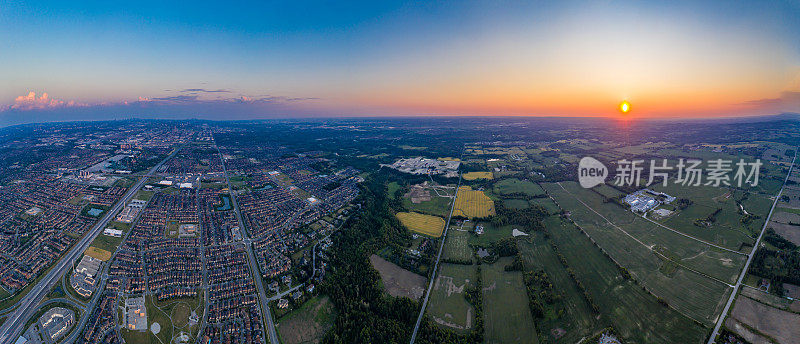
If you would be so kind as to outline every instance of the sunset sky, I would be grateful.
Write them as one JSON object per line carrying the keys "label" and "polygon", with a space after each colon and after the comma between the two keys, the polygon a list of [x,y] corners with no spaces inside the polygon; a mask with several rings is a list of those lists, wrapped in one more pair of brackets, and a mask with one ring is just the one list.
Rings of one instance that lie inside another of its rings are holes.
{"label": "sunset sky", "polygon": [[133,117],[235,119],[287,117],[433,115],[619,116],[618,103],[629,100],[634,118],[733,116],[800,112],[800,2],[671,1],[654,3],[617,1],[572,2],[466,1],[409,3],[388,1],[275,1],[258,5],[236,2],[106,1],[0,2],[0,125],[37,121],[128,118]]}

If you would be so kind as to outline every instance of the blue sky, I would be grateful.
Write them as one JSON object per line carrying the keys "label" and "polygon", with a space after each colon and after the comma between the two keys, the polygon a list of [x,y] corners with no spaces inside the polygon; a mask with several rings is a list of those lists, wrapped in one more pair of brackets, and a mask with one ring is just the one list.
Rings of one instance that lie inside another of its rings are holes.
{"label": "blue sky", "polygon": [[4,2],[0,2],[0,38],[5,44],[0,61],[0,125],[29,120],[59,120],[146,117],[259,118],[264,117],[398,115],[553,115],[608,116],[622,99],[629,100],[642,116],[708,116],[762,114],[794,110],[800,90],[800,7],[797,2],[683,2],[656,3],[619,1],[587,2],[452,1],[435,3],[386,1],[196,2],[181,3],[160,1]]}

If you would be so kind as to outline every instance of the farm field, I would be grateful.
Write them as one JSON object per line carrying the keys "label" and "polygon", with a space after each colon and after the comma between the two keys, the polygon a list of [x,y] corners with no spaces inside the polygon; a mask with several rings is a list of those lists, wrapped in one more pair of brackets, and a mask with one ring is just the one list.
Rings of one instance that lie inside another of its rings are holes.
{"label": "farm field", "polygon": [[446,222],[440,217],[433,216],[412,212],[401,212],[396,214],[397,217],[405,227],[415,232],[433,237],[441,237]]}
{"label": "farm field", "polygon": [[529,305],[521,271],[510,272],[504,271],[504,267],[512,262],[513,258],[504,257],[492,264],[481,264],[483,291],[483,308],[485,331],[484,342],[489,344],[512,343],[539,343]]}
{"label": "farm field", "polygon": [[469,244],[472,244],[480,246],[487,246],[501,239],[508,238],[512,237],[513,225],[508,225],[496,227],[490,223],[486,222],[482,222],[477,224],[484,226],[484,233],[480,235],[471,235],[469,239]]}
{"label": "farm field", "polygon": [[[571,211],[570,218],[581,227],[615,260],[630,271],[632,275],[651,291],[681,312],[704,324],[711,325],[724,306],[724,298],[731,291],[727,284],[734,282],[746,256],[711,247],[657,226],[612,203],[603,203],[599,195],[581,188],[573,183],[561,183],[569,192],[554,183],[545,186],[563,208]],[[606,219],[614,219],[614,224],[609,223]],[[664,257],[679,262],[680,266]],[[599,215],[586,206],[591,206]],[[655,254],[659,252],[663,257]]]}
{"label": "farm field", "polygon": [[494,184],[493,192],[501,195],[517,193],[522,193],[531,196],[536,196],[544,194],[544,190],[539,185],[529,181],[525,181],[515,178],[511,178],[498,181]]}
{"label": "farm field", "polygon": [[[769,342],[769,337],[780,343],[794,343],[800,336],[800,329],[797,325],[800,321],[800,314],[785,311],[769,306],[745,296],[739,296],[737,299],[730,316],[726,321],[726,326],[744,337],[749,339],[753,342]],[[757,332],[750,330],[754,328]]]}
{"label": "farm field", "polygon": [[448,231],[444,248],[443,257],[446,259],[461,261],[472,261],[473,255],[472,248],[468,246],[468,242],[469,238],[472,234],[469,232],[456,230],[451,227]]}
{"label": "farm field", "polygon": [[[659,185],[652,188],[657,191],[662,191],[678,198],[690,199],[693,203],[684,209],[673,208],[676,212],[660,222],[676,230],[733,250],[739,250],[746,246],[752,246],[754,240],[753,238],[763,226],[766,217],[772,204],[772,200],[766,195],[754,193],[744,194],[740,191],[735,191],[725,188],[719,188],[708,186],[685,186],[671,183],[666,187]],[[718,208],[719,210],[710,226],[699,226],[695,224],[695,220],[705,218],[714,213]],[[756,215],[749,224],[743,224],[741,220],[744,216],[742,209],[748,213]],[[741,207],[737,204],[737,200],[741,200]]]}
{"label": "farm field", "polygon": [[445,217],[449,214],[452,198],[444,197],[440,197],[433,194],[430,201],[422,201],[418,203],[413,203],[410,199],[403,197],[403,203],[404,207],[409,210],[415,212],[432,215]]}
{"label": "farm field", "polygon": [[475,311],[464,296],[465,291],[474,284],[477,276],[477,266],[456,264],[442,263],[431,293],[429,304],[426,311],[435,323],[444,328],[448,328],[460,333],[466,333],[474,327],[475,317]]}
{"label": "farm field", "polygon": [[315,343],[321,341],[326,331],[332,327],[336,316],[334,305],[327,296],[315,296],[302,305],[299,309],[294,310],[279,320],[276,326],[281,342],[281,343],[288,344]]}
{"label": "farm field", "polygon": [[513,209],[522,209],[526,208],[530,206],[530,204],[527,200],[523,199],[503,199],[502,202],[505,207]]}
{"label": "farm field", "polygon": [[536,198],[530,201],[531,204],[533,204],[541,206],[551,214],[557,214],[561,210],[553,201],[553,200],[548,197],[549,198]]}
{"label": "farm field", "polygon": [[534,271],[543,270],[547,275],[555,290],[562,295],[561,300],[557,301],[551,306],[546,307],[543,319],[537,320],[536,326],[539,332],[540,339],[547,338],[553,341],[561,343],[575,343],[585,336],[589,336],[606,327],[608,320],[604,319],[598,320],[590,305],[585,300],[582,293],[576,286],[549,244],[541,233],[534,233],[529,240],[517,240],[517,247],[522,257],[526,271]]}
{"label": "farm field", "polygon": [[379,273],[384,286],[387,292],[391,295],[397,297],[407,297],[413,300],[419,300],[424,294],[426,281],[425,277],[416,274],[392,263],[374,254],[369,258],[372,265]]}
{"label": "farm field", "polygon": [[453,216],[459,216],[469,218],[481,218],[496,214],[493,201],[481,191],[472,190],[472,188],[468,186],[460,186],[458,192],[455,202],[455,206]]}
{"label": "farm field", "polygon": [[466,180],[470,181],[474,180],[483,179],[490,180],[494,178],[494,177],[492,172],[468,172],[463,174],[463,179]]}
{"label": "farm field", "polygon": [[624,279],[615,264],[607,257],[574,225],[555,216],[545,219],[545,226],[551,238],[592,297],[600,309],[601,319],[613,325],[625,342],[642,343],[703,343],[708,330],[677,311],[659,304],[655,297],[645,291],[633,281]]}

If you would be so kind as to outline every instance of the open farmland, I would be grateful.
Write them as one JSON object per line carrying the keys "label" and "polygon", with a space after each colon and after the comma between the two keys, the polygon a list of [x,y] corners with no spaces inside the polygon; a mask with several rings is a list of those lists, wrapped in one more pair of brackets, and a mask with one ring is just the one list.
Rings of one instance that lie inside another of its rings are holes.
{"label": "open farmland", "polygon": [[404,226],[415,232],[433,237],[441,237],[445,224],[444,218],[412,212],[401,212],[396,214],[397,217]]}
{"label": "open farmland", "polygon": [[491,215],[495,215],[495,210],[493,201],[481,191],[472,190],[472,188],[468,186],[461,186],[458,191],[454,209],[453,216],[459,216],[469,218],[483,218]]}
{"label": "open farmland", "polygon": [[535,196],[542,195],[544,192],[540,186],[532,182],[515,178],[511,178],[498,181],[494,184],[493,192],[502,195],[521,193],[530,196]]}
{"label": "open farmland", "polygon": [[468,244],[468,241],[471,234],[469,232],[461,230],[457,230],[451,227],[446,238],[446,242],[444,247],[443,258],[446,259],[460,261],[471,261],[473,256],[472,249]]}
{"label": "open farmland", "polygon": [[644,290],[633,281],[624,279],[616,265],[607,257],[574,225],[552,215],[544,222],[551,239],[565,257],[566,261],[584,285],[600,309],[603,326],[612,324],[625,342],[638,343],[700,343],[704,341],[707,332],[705,328],[673,309],[659,304],[656,298]]}
{"label": "open farmland", "polygon": [[512,262],[512,257],[500,258],[495,264],[481,264],[483,291],[483,309],[485,329],[485,343],[538,343],[534,322],[528,304],[528,300],[521,272],[516,271],[512,272],[504,271],[504,267]]}
{"label": "open farmland", "polygon": [[581,188],[574,183],[545,184],[548,191],[561,207],[571,212],[570,218],[585,231],[618,263],[624,267],[649,290],[679,311],[695,320],[708,325],[712,325],[724,306],[724,298],[731,292],[727,284],[733,282],[745,259],[743,255],[722,250],[677,234],[665,228],[659,227],[613,203],[603,203],[599,195]]}
{"label": "open farmland", "polygon": [[413,300],[419,300],[424,293],[424,289],[426,278],[404,269],[374,254],[369,258],[372,265],[379,273],[384,286],[387,292],[391,295],[397,297],[407,297]]}
{"label": "open farmland", "polygon": [[463,174],[463,179],[468,181],[482,179],[490,180],[494,178],[492,172],[468,172]]}
{"label": "open farmland", "polygon": [[[554,287],[563,297],[559,300],[555,301],[553,305],[547,305],[543,318],[537,321],[537,328],[540,334],[540,340],[545,337],[563,343],[574,343],[579,341],[582,337],[589,336],[605,327],[593,311],[567,272],[566,268],[561,264],[557,255],[541,233],[534,233],[529,240],[517,240],[517,246],[523,259],[526,271],[533,271],[544,270]],[[561,230],[557,227],[550,226],[554,230]],[[552,218],[556,222],[559,218]]]}
{"label": "open farmland", "polygon": [[473,286],[477,277],[477,269],[476,265],[471,265],[451,264],[445,263],[440,265],[440,269],[431,291],[430,301],[427,310],[428,315],[432,318],[434,322],[440,326],[451,329],[459,333],[465,333],[474,327],[475,317],[475,310],[469,303],[464,296],[467,289]]}

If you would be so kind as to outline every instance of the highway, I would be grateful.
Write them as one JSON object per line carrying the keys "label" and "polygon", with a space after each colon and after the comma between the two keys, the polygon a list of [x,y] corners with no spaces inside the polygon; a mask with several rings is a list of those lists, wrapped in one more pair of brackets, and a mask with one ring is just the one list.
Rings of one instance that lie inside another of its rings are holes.
{"label": "highway", "polygon": [[765,220],[765,223],[752,249],[737,281],[729,298],[729,299],[720,315],[707,343],[712,344],[716,343],[716,338],[723,323],[726,318],[730,308],[736,297],[748,270],[754,256],[758,248],[769,223],[769,221],[778,201],[791,174],[794,166],[797,155],[797,146],[788,172],[783,184],[777,195],[768,215]]}
{"label": "highway", "polygon": [[[62,275],[70,270],[73,264],[83,253],[114,217],[133,197],[146,182],[163,164],[177,153],[177,148],[171,154],[154,167],[124,194],[121,200],[116,203],[94,227],[76,243],[42,279],[19,301],[16,310],[11,314],[0,329],[0,344],[13,343],[23,331],[28,318],[34,314],[38,307],[37,306],[52,287],[56,283],[60,280]],[[87,315],[91,312],[91,308],[87,308]]]}
{"label": "highway", "polygon": [[229,175],[226,167],[225,160],[219,148],[214,142],[221,160],[224,174],[227,185],[230,192],[232,204],[239,226],[249,259],[248,259],[253,279],[258,289],[259,301],[262,310],[262,314],[265,319],[270,343],[275,344],[280,344],[274,325],[271,313],[269,308],[268,301],[263,285],[260,271],[257,265],[257,261],[250,245],[249,231],[245,229],[243,223],[236,198],[236,194],[231,186]]}

